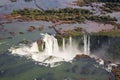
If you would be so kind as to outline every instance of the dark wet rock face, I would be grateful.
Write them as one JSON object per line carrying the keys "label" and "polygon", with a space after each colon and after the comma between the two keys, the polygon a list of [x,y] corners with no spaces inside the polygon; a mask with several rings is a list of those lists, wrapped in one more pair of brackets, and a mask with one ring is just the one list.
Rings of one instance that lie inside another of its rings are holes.
{"label": "dark wet rock face", "polygon": [[73,74],[74,73],[77,73],[77,70],[78,66],[76,65],[74,65],[71,70]]}
{"label": "dark wet rock face", "polygon": [[119,63],[117,67],[112,67],[112,72],[115,76],[115,80],[120,80],[120,65]]}

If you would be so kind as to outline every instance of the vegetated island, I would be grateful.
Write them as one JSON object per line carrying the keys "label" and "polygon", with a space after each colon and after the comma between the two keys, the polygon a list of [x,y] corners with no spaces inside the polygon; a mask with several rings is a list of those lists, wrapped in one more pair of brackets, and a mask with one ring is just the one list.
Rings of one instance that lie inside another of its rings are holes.
{"label": "vegetated island", "polygon": [[[54,26],[67,23],[73,24],[71,23],[83,23],[87,20],[90,21],[94,21],[98,23],[109,24],[113,25],[115,27],[114,30],[120,31],[117,29],[120,29],[120,24],[116,23],[117,21],[117,19],[113,17],[101,15],[93,15],[93,13],[88,10],[77,8],[63,8],[65,9],[49,10],[45,10],[43,13],[41,10],[33,9],[28,9],[18,10],[14,10],[10,15],[15,18],[12,19],[17,19],[19,21],[31,21],[35,20],[40,21],[50,21],[56,24]],[[104,30],[103,32],[105,32]]]}

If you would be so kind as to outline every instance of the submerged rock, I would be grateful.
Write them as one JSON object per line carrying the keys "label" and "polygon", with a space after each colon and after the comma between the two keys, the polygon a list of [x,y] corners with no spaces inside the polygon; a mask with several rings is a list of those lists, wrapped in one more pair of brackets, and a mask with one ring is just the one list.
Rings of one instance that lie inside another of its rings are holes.
{"label": "submerged rock", "polygon": [[44,30],[44,26],[40,26],[39,29],[40,31]]}
{"label": "submerged rock", "polygon": [[36,29],[34,26],[30,26],[27,31],[31,32]]}
{"label": "submerged rock", "polygon": [[19,32],[19,34],[25,34],[23,32]]}
{"label": "submerged rock", "polygon": [[30,41],[26,40],[24,40],[18,43],[25,44],[30,44]]}
{"label": "submerged rock", "polygon": [[14,37],[16,33],[14,32],[9,32],[9,34],[13,35]]}

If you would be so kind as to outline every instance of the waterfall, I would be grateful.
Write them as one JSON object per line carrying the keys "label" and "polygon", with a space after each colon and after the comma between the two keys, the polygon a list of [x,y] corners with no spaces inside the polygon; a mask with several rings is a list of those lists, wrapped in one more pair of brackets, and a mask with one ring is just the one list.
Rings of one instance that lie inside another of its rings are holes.
{"label": "waterfall", "polygon": [[43,41],[45,44],[45,50],[44,50],[46,54],[52,55],[53,53],[57,53],[59,50],[58,42],[56,38],[55,37],[51,35],[45,34],[43,40]]}
{"label": "waterfall", "polygon": [[63,44],[62,42],[63,46],[62,44],[63,50],[64,52],[65,50],[65,38],[63,38]]}
{"label": "waterfall", "polygon": [[[15,46],[15,48],[11,48],[9,51],[13,54],[16,54],[22,56],[27,56],[32,58],[33,60],[44,63],[52,64],[56,62],[65,61],[70,61],[74,58],[75,58],[76,55],[80,55],[83,54],[77,47],[74,43],[73,45],[73,42],[72,37],[69,37],[69,39],[68,44],[65,44],[65,38],[63,38],[62,45],[62,50],[60,50],[60,48],[58,44],[58,40],[52,35],[50,35],[46,33],[47,34],[43,34],[42,37],[42,43],[44,44],[38,45],[37,42],[33,42],[33,43],[29,45],[31,46],[27,45],[23,44],[24,45],[20,45],[16,48]],[[84,37],[84,53],[85,55],[89,55],[90,53],[90,37],[85,34]],[[38,46],[41,46],[42,50],[40,53]]]}
{"label": "waterfall", "polygon": [[84,53],[85,55],[89,55],[90,53],[90,36],[89,36],[85,34],[84,35]]}
{"label": "waterfall", "polygon": [[88,36],[88,47],[87,45],[88,51],[88,55],[90,55],[90,36]]}
{"label": "waterfall", "polygon": [[85,33],[84,38],[84,54],[87,54],[87,37]]}
{"label": "waterfall", "polygon": [[70,35],[69,40],[69,45],[71,49],[72,47],[72,37]]}
{"label": "waterfall", "polygon": [[55,53],[59,51],[59,49],[58,40],[52,36],[53,38],[53,53]]}
{"label": "waterfall", "polygon": [[30,51],[33,52],[39,52],[38,46],[37,42],[33,42],[35,43],[31,44]]}
{"label": "waterfall", "polygon": [[23,45],[19,45],[19,48],[14,48],[12,47],[9,51],[13,53],[11,54],[17,54],[22,56],[25,55],[29,56],[33,53],[39,53],[38,45],[37,42],[32,43],[30,46]]}

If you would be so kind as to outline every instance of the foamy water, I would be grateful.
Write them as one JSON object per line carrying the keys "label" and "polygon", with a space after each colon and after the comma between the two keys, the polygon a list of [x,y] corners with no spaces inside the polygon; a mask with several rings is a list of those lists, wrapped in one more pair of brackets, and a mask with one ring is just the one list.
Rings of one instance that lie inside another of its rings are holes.
{"label": "foamy water", "polygon": [[[22,44],[18,44],[20,45],[16,47],[12,47],[12,48],[8,50],[14,55],[23,56],[27,56],[25,57],[30,58],[34,60],[35,61],[39,62],[40,65],[49,66],[51,67],[55,67],[61,64],[56,63],[58,64],[55,63],[57,62],[65,61],[67,62],[71,62],[76,56],[77,55],[84,55],[82,54],[86,55],[90,56],[90,57],[95,59],[98,64],[99,62],[99,65],[103,66],[103,67],[106,71],[111,72],[112,68],[112,66],[118,66],[115,64],[108,64],[106,68],[105,65],[105,61],[100,58],[94,55],[91,55],[90,52],[90,36],[86,35],[84,35],[84,41],[83,41],[84,43],[83,50],[84,48],[83,52],[81,51],[80,50],[74,42],[73,44],[73,40],[72,37],[69,37],[69,41],[65,40],[65,38],[61,39],[63,40],[62,43],[62,47],[59,47],[57,39],[52,35],[50,35],[46,33],[47,34],[42,34],[43,38],[42,39],[43,42],[42,47],[43,51],[39,51],[38,45],[39,46],[41,46],[36,43],[38,42],[33,42],[32,44],[28,45]],[[65,43],[67,42],[68,44]]]}
{"label": "foamy water", "polygon": [[[44,34],[43,36],[43,40],[42,38],[44,44],[41,46],[45,45],[43,50],[41,53],[39,50],[37,42],[33,42],[33,43],[29,45],[21,44],[18,46],[17,47],[17,48],[14,47],[9,50],[12,54],[16,55],[29,57],[36,61],[49,64],[52,64],[56,62],[65,61],[70,61],[77,55],[83,54],[88,55],[90,54],[87,54],[91,52],[84,52],[86,53],[81,52],[73,42],[72,37],[69,38],[69,40],[68,44],[64,44],[66,43],[66,41],[63,37],[62,45],[63,43],[63,47],[59,47],[57,39],[52,35]],[[89,42],[87,38],[84,38],[84,44],[86,45],[86,49],[84,45],[84,48],[87,50],[89,50],[88,47],[89,46],[88,43]]]}

